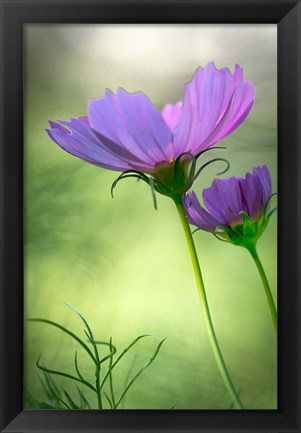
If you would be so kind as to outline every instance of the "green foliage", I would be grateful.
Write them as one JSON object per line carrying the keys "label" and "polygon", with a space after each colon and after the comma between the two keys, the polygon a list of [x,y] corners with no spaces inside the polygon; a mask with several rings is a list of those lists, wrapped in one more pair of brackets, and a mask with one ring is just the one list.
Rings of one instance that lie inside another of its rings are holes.
{"label": "green foliage", "polygon": [[[84,377],[79,368],[77,351],[75,351],[74,360],[75,375],[63,371],[51,369],[41,363],[42,353],[38,358],[36,364],[37,368],[42,371],[43,375],[40,380],[45,396],[45,400],[39,401],[26,390],[25,396],[28,407],[35,409],[105,409],[103,398],[104,396],[110,409],[116,409],[124,405],[125,398],[129,390],[139,377],[153,362],[157,356],[165,339],[160,342],[148,362],[132,375],[130,371],[126,378],[124,386],[119,396],[116,395],[113,383],[113,371],[122,359],[129,351],[133,347],[142,339],[151,335],[148,334],[141,335],[136,338],[114,359],[114,355],[117,354],[117,348],[113,345],[112,336],[108,342],[95,340],[92,330],[88,323],[78,310],[71,305],[66,303],[77,315],[81,319],[85,326],[84,332],[87,338],[87,343],[92,346],[92,350],[82,339],[63,326],[53,321],[38,318],[28,319],[29,321],[48,324],[61,330],[75,340],[85,351],[88,355],[91,361],[95,372],[93,383]],[[77,393],[77,400],[64,388],[60,390],[54,382],[53,376],[62,376],[83,386],[90,393],[86,395],[79,386],[75,385]],[[100,356],[99,345],[108,349],[108,353],[102,359]],[[108,390],[104,390],[107,386]]]}

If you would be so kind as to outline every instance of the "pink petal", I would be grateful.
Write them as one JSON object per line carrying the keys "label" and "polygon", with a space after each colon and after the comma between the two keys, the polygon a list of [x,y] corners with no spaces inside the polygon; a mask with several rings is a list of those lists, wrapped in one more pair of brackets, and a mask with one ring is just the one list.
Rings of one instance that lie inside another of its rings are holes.
{"label": "pink petal", "polygon": [[229,134],[241,124],[247,116],[252,106],[254,99],[254,88],[252,83],[243,79],[243,71],[237,64],[233,76],[227,68],[219,69],[211,62],[204,68],[198,68],[195,73],[192,79],[185,87],[185,92],[183,110],[181,118],[175,133],[175,139],[174,148],[176,153],[181,153],[185,151],[189,151],[195,154],[214,145],[218,141]]}
{"label": "pink petal", "polygon": [[175,104],[171,104],[169,103],[164,106],[161,113],[164,120],[168,127],[171,131],[174,131],[180,120],[182,113],[182,105],[183,105],[182,101],[180,101]]}

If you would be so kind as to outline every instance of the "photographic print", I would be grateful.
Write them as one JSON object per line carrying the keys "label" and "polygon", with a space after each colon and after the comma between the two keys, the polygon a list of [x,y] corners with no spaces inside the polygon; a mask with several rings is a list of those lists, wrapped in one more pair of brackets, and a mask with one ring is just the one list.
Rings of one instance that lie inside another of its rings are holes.
{"label": "photographic print", "polygon": [[25,237],[24,258],[25,278],[24,311],[24,407],[28,409],[87,409],[104,410],[119,409],[206,410],[277,409],[277,26],[273,24],[223,24],[217,25],[153,24],[25,24],[24,29],[24,229]]}

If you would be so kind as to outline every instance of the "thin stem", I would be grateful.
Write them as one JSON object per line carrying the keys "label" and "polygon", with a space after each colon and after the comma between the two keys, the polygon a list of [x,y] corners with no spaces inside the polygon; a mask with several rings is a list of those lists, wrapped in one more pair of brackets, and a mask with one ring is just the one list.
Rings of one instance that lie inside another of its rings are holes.
{"label": "thin stem", "polygon": [[95,355],[95,362],[96,366],[95,369],[96,389],[97,399],[98,405],[98,409],[102,409],[103,408],[102,404],[101,389],[100,382],[101,362],[100,360],[97,346],[94,341],[94,337],[90,329],[89,330],[89,334],[87,334],[88,337],[93,346]]}
{"label": "thin stem", "polygon": [[[115,399],[114,395],[113,380],[112,370],[113,358],[113,353],[109,360],[109,373],[110,371],[109,378],[110,388],[112,404],[114,410],[116,407]],[[110,352],[112,348],[112,336],[110,339]]]}
{"label": "thin stem", "polygon": [[271,291],[265,272],[255,246],[251,245],[247,247],[247,248],[253,258],[261,278],[263,285],[266,297],[270,311],[276,336],[277,336],[278,322],[276,309]]}
{"label": "thin stem", "polygon": [[183,199],[174,199],[182,224],[186,238],[196,279],[201,306],[210,342],[218,368],[226,387],[233,401],[235,407],[239,409],[245,409],[236,390],[233,383],[225,363],[217,338],[214,328],[211,316],[203,280],[194,242],[186,215],[182,200]]}
{"label": "thin stem", "polygon": [[96,367],[95,375],[96,377],[96,390],[98,406],[98,409],[102,409],[102,400],[101,396],[100,381],[100,365],[99,363]]}

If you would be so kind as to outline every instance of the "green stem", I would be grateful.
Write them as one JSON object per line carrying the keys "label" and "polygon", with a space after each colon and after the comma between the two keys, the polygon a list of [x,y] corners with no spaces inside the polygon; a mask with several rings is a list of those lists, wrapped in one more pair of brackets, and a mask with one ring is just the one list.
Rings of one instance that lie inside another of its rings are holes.
{"label": "green stem", "polygon": [[[98,409],[102,409],[102,399],[101,395],[100,378],[101,363],[100,360],[97,345],[94,343],[92,343],[94,348],[95,356],[95,362],[96,366],[95,370],[96,386],[96,390],[98,406]],[[94,337],[92,333],[90,336],[92,342],[93,340],[94,342]]]}
{"label": "green stem", "polygon": [[268,304],[272,318],[274,329],[277,337],[278,322],[277,318],[277,314],[273,298],[269,284],[263,267],[255,246],[251,245],[247,247],[247,248],[253,258],[261,278],[263,285]]}
{"label": "green stem", "polygon": [[96,373],[95,371],[96,381],[96,390],[98,406],[98,409],[102,409],[102,400],[101,396],[100,381],[100,365],[99,363],[96,367]]}
{"label": "green stem", "polygon": [[112,354],[109,359],[109,380],[110,386],[111,398],[113,409],[117,408],[116,407],[114,392],[113,383],[112,367],[113,361],[113,353],[115,352],[112,352],[112,337],[110,339],[110,351]]}
{"label": "green stem", "polygon": [[195,276],[196,279],[201,306],[210,342],[218,368],[226,387],[233,401],[235,407],[239,409],[245,409],[236,390],[233,383],[225,363],[217,338],[214,328],[211,316],[203,280],[194,242],[186,215],[182,200],[183,199],[174,199],[182,224],[186,238],[191,258]]}

